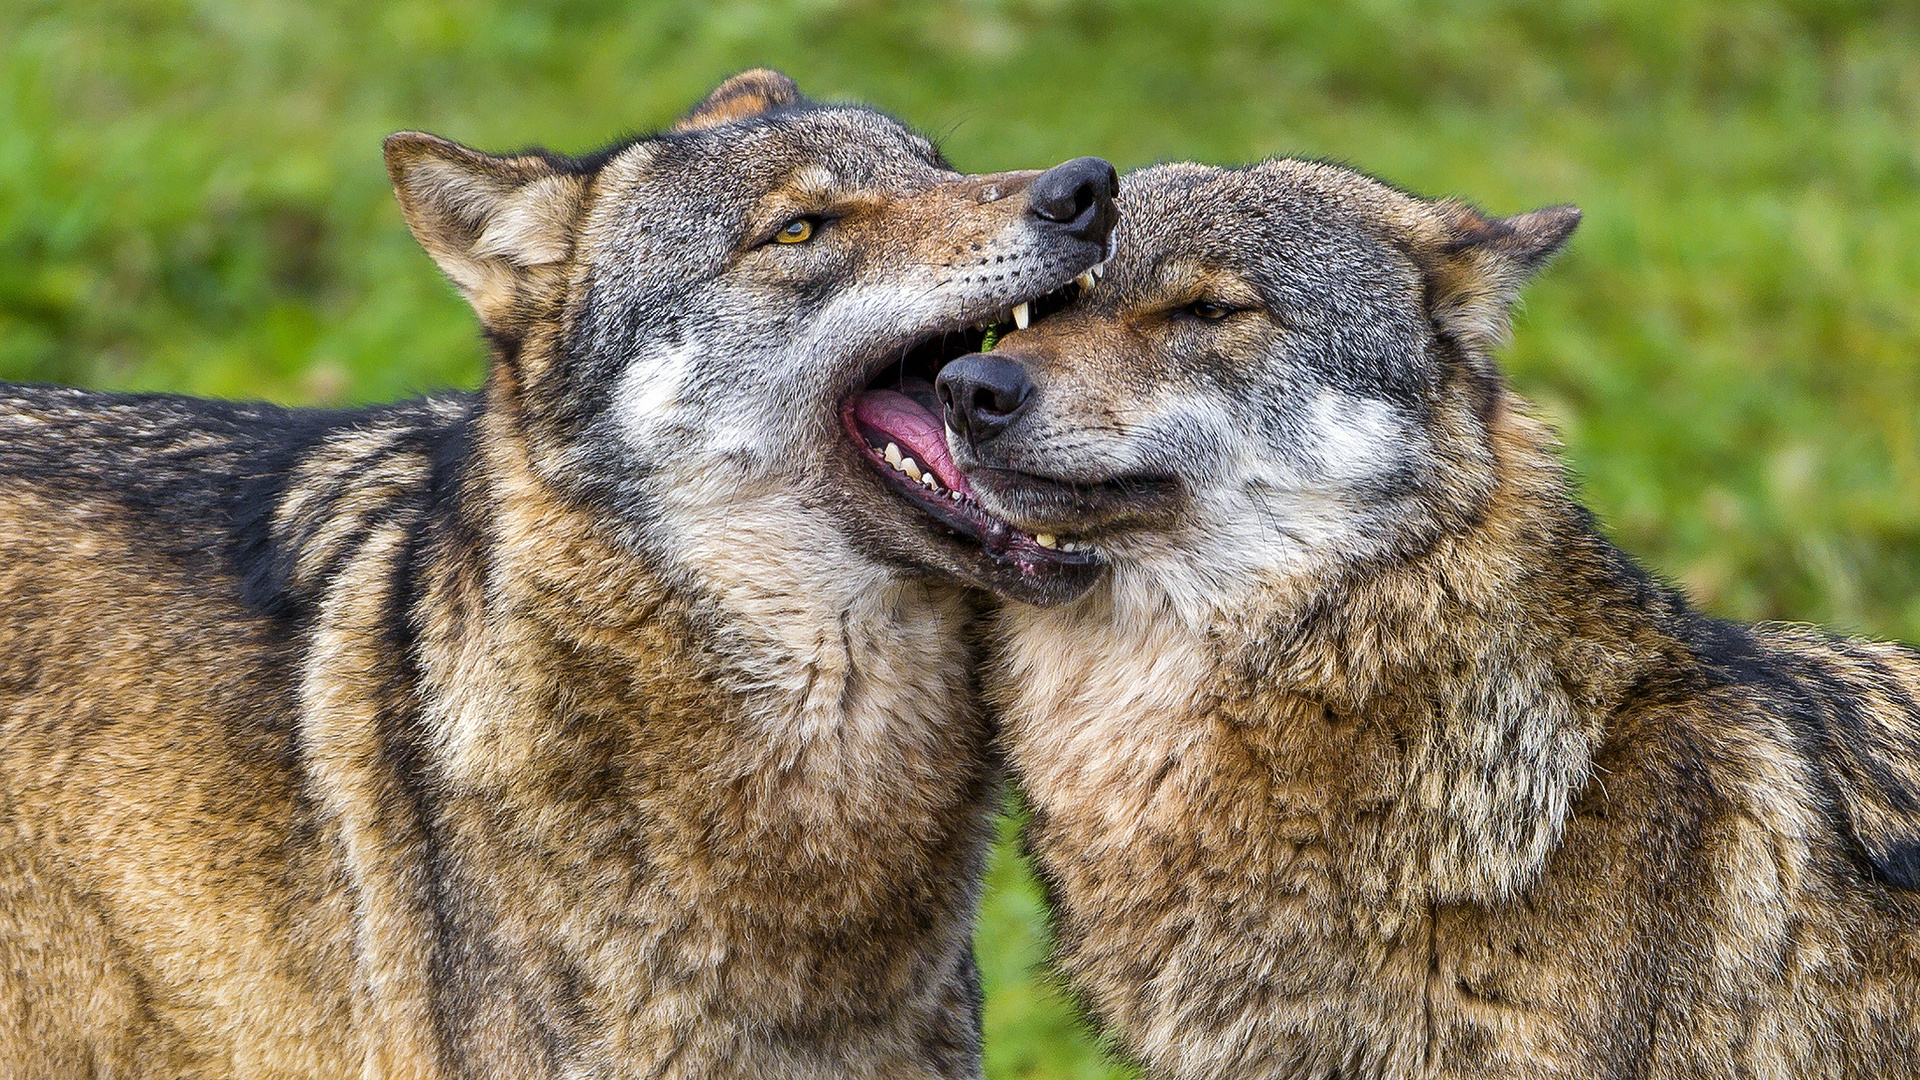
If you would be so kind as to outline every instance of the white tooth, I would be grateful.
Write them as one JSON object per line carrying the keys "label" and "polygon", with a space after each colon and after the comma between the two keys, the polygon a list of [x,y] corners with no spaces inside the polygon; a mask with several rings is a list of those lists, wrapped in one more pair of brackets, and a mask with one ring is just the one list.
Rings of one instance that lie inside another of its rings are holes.
{"label": "white tooth", "polygon": [[1096,283],[1096,278],[1091,270],[1082,272],[1076,279],[1076,282],[1082,291],[1090,291]]}
{"label": "white tooth", "polygon": [[898,469],[902,460],[902,456],[897,444],[890,442],[886,445],[883,455],[884,461]]}
{"label": "white tooth", "polygon": [[1078,545],[1072,542],[1063,542],[1060,546],[1061,551],[1070,553],[1078,551]]}
{"label": "white tooth", "polygon": [[954,501],[959,501],[963,498],[960,492],[956,490],[949,491],[950,498]]}
{"label": "white tooth", "polygon": [[1023,302],[1013,307],[1013,318],[1017,328],[1023,330],[1029,327],[1030,319],[1030,310],[1028,302]]}
{"label": "white tooth", "polygon": [[1105,260],[1099,263],[1090,268],[1089,273],[1096,282],[1103,276],[1107,264]]}
{"label": "white tooth", "polygon": [[921,480],[922,474],[915,460],[910,457],[905,457],[897,467],[916,483]]}
{"label": "white tooth", "polygon": [[1040,546],[1051,549],[1057,547],[1057,538],[1050,534],[1038,534],[1033,538]]}
{"label": "white tooth", "polygon": [[926,487],[938,493],[939,487],[936,479],[932,473],[929,471],[922,474],[921,483]]}

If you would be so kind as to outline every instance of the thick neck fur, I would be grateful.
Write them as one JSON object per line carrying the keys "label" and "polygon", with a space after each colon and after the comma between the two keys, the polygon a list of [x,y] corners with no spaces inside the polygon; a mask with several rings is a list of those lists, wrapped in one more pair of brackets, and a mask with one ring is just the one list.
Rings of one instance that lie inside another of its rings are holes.
{"label": "thick neck fur", "polygon": [[[605,678],[645,684],[660,669],[679,677],[694,663],[716,711],[704,719],[743,743],[732,752],[758,754],[770,769],[821,769],[820,782],[850,789],[869,782],[890,786],[900,781],[885,764],[913,748],[946,750],[957,720],[972,719],[966,630],[974,610],[961,590],[928,583],[858,554],[793,496],[768,483],[763,491],[732,486],[720,501],[681,491],[660,504],[654,539],[671,539],[672,551],[641,556],[630,550],[587,508],[570,505],[538,477],[506,424],[490,414],[481,440],[488,467],[485,517],[495,522],[484,573],[485,594],[462,599],[486,607],[494,622],[461,635],[460,646],[516,644],[521,634],[582,654],[606,648]],[[468,722],[449,714],[438,728],[450,758],[475,779],[500,772],[504,762],[472,750],[493,719]],[[461,681],[449,672],[444,692],[448,701],[461,701]],[[512,665],[518,654],[492,652],[486,662]],[[842,805],[820,827],[847,826]],[[448,579],[450,587],[479,588],[478,581]],[[674,635],[670,650],[656,639],[665,632]],[[475,718],[500,712],[481,708]]]}
{"label": "thick neck fur", "polygon": [[1569,497],[1543,428],[1511,410],[1497,422],[1494,438],[1497,485],[1472,524],[1413,557],[1372,563],[1315,581],[1267,576],[1206,604],[1212,620],[1195,626],[1192,603],[1156,590],[1153,575],[1119,570],[1109,584],[1076,605],[1050,610],[1012,606],[1002,618],[1003,661],[993,680],[1006,709],[1014,764],[1039,803],[1116,822],[1195,813],[1184,795],[1160,788],[1170,777],[1252,767],[1273,786],[1224,808],[1217,793],[1199,803],[1255,830],[1254,816],[1271,812],[1324,839],[1335,886],[1357,901],[1395,906],[1512,895],[1538,872],[1583,784],[1605,715],[1662,641],[1653,626],[1621,623],[1619,594],[1653,588],[1592,530]]}
{"label": "thick neck fur", "polygon": [[[507,409],[477,415],[456,501],[395,523],[370,510],[371,544],[411,545],[410,577],[387,588],[387,602],[356,613],[323,600],[318,655],[372,672],[358,682],[309,676],[310,738],[337,749],[321,787],[334,793],[361,873],[363,925],[415,926],[439,951],[422,955],[401,932],[365,948],[366,976],[393,1024],[426,1029],[475,1075],[707,1075],[960,1076],[978,1069],[969,935],[994,788],[974,686],[968,598],[846,553],[833,561],[810,534],[729,535],[723,544],[691,543],[663,568],[625,548],[592,509],[560,495],[536,473]],[[380,658],[328,653],[329,624],[358,641],[366,623],[404,618],[413,641]],[[342,469],[390,481],[392,468],[340,457]],[[367,595],[368,583],[334,582],[340,596]],[[390,686],[412,686],[395,717]]]}
{"label": "thick neck fur", "polygon": [[[1452,980],[1438,981],[1440,912],[1480,912],[1518,899],[1541,876],[1589,782],[1608,716],[1671,641],[1655,625],[1663,602],[1571,503],[1542,429],[1511,414],[1496,422],[1497,482],[1483,511],[1420,555],[1363,566],[1325,582],[1252,581],[1202,627],[1183,620],[1179,600],[1155,594],[1145,576],[1124,574],[1079,604],[1051,610],[1007,608],[988,693],[1001,706],[1007,759],[1033,810],[1026,841],[1055,904],[1056,961],[1100,1021],[1158,1077],[1438,1076],[1432,1065],[1453,1052],[1436,1043],[1495,1015],[1454,1010]],[[1544,1023],[1515,1030],[1549,1056],[1564,1032]]]}

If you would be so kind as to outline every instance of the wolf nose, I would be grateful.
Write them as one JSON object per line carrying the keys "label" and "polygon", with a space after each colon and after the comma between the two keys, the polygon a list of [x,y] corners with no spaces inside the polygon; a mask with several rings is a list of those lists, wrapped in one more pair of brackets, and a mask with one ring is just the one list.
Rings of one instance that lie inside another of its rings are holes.
{"label": "wolf nose", "polygon": [[1069,235],[1093,243],[1105,243],[1119,216],[1114,201],[1118,186],[1117,174],[1109,162],[1099,157],[1084,157],[1058,165],[1035,178],[1029,190],[1029,212],[1044,222],[1063,227]]}
{"label": "wolf nose", "polygon": [[1022,367],[1005,359],[986,354],[975,354],[955,360],[942,369],[936,380],[936,392],[942,405],[947,426],[975,443],[984,442],[999,434],[1026,408],[1034,389]]}

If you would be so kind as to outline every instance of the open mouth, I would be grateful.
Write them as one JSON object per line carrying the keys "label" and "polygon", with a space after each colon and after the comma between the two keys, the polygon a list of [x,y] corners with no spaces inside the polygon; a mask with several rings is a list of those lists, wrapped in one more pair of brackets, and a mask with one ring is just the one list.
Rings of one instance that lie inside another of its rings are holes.
{"label": "open mouth", "polygon": [[1031,574],[1098,563],[1092,548],[1048,534],[1027,533],[990,514],[976,499],[972,489],[950,456],[934,381],[943,367],[954,359],[989,349],[998,336],[1064,309],[1098,278],[1099,266],[1063,287],[1014,306],[993,322],[935,332],[908,347],[844,402],[841,412],[844,427],[859,450],[886,482],[947,530],[976,542],[992,556]]}

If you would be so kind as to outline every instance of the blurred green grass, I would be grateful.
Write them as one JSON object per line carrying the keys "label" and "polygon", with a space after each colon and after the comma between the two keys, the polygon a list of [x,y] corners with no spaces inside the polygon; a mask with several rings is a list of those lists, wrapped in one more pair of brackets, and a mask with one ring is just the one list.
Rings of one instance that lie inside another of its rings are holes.
{"label": "blurred green grass", "polygon": [[[1633,0],[1186,4],[1024,0],[924,3],[385,2],[0,0],[0,378],[317,402],[364,402],[481,378],[483,355],[468,312],[404,232],[380,166],[379,139],[410,126],[495,150],[537,143],[576,152],[669,120],[729,72],[758,63],[784,68],[813,96],[874,101],[940,138],[954,161],[971,170],[1037,166],[1092,152],[1127,167],[1175,157],[1231,162],[1284,153],[1340,158],[1421,193],[1461,195],[1501,213],[1567,200],[1588,211],[1570,251],[1531,291],[1506,360],[1517,382],[1559,425],[1592,505],[1622,543],[1719,614],[1818,621],[1861,633],[1920,639],[1920,6],[1847,0],[1704,4]],[[1114,1077],[1034,968],[1041,911],[1023,867],[1002,844],[983,915],[991,1077]]]}

